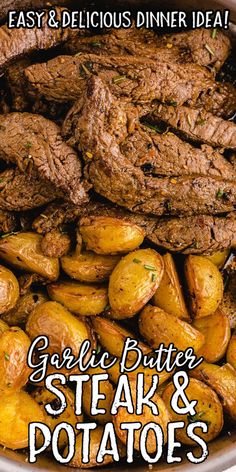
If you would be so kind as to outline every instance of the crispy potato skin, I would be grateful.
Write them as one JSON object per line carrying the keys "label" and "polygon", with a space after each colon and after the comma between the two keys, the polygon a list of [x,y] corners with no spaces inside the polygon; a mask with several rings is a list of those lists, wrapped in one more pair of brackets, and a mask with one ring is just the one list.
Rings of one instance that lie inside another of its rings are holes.
{"label": "crispy potato skin", "polygon": [[[167,425],[170,420],[170,416],[167,408],[162,398],[158,394],[154,394],[152,398],[153,403],[157,405],[159,412],[158,416],[154,415],[152,411],[148,406],[144,405],[143,410],[142,416],[134,414],[130,414],[125,407],[119,407],[118,413],[113,417],[113,422],[115,427],[116,433],[123,444],[126,444],[127,438],[127,432],[120,428],[121,423],[126,422],[133,422],[137,421],[142,423],[142,429],[135,431],[134,438],[134,447],[138,452],[140,449],[140,443],[139,445],[140,435],[142,430],[145,425],[151,422],[157,423],[162,429],[164,437],[164,443],[167,439]],[[156,450],[156,438],[153,432],[150,432],[148,436],[147,447],[147,451],[150,453],[154,453]],[[136,381],[130,382],[130,387],[134,408],[136,403]]]}
{"label": "crispy potato skin", "polygon": [[12,327],[2,333],[0,337],[0,392],[8,393],[21,388],[26,384],[31,371],[27,365],[27,356],[30,345],[30,340],[23,330],[17,327]]}
{"label": "crispy potato skin", "polygon": [[83,282],[91,283],[95,282],[102,282],[108,280],[113,270],[120,259],[120,257],[116,255],[100,255],[95,253],[91,251],[85,251],[80,254],[75,253],[71,255],[65,256],[61,258],[61,263],[62,267],[66,274],[70,276],[70,278]]}
{"label": "crispy potato skin", "polygon": [[[45,424],[53,431],[57,424],[64,422],[69,423],[74,429],[77,422],[83,422],[83,415],[79,416],[76,416],[74,407],[75,401],[75,396],[72,390],[67,387],[60,386],[60,391],[63,392],[66,398],[67,406],[64,412],[56,416],[52,416],[48,414],[44,408],[47,403],[51,404],[54,409],[57,409],[57,401],[59,402],[58,407],[60,407],[60,401],[58,401],[56,396],[44,387],[40,387],[33,391],[31,396],[37,403],[40,407],[42,411],[45,415]],[[66,446],[68,439],[67,435],[64,430],[60,434],[58,444],[60,449]],[[40,434],[37,439],[37,446],[41,447],[43,443],[43,438]]]}
{"label": "crispy potato skin", "polygon": [[12,309],[16,304],[19,297],[19,285],[17,280],[15,276],[12,271],[1,265],[0,266],[0,314],[3,314],[8,311]]}
{"label": "crispy potato skin", "polygon": [[87,249],[95,252],[99,254],[110,254],[127,253],[134,250],[142,244],[145,236],[145,231],[137,225],[123,220],[123,219],[104,216],[96,216],[92,217],[81,218],[79,229]]}
{"label": "crispy potato skin", "polygon": [[172,342],[178,350],[183,350],[183,351],[189,347],[193,348],[195,352],[198,352],[204,344],[204,335],[197,330],[192,326],[186,322],[165,312],[159,308],[149,305],[147,305],[140,314],[139,325],[140,332],[143,336],[153,348],[158,348],[162,342],[166,347]]}
{"label": "crispy potato skin", "polygon": [[159,285],[163,275],[164,269],[163,259],[154,249],[141,249],[130,253],[123,257],[112,272],[110,279],[108,292],[111,309],[111,317],[117,319],[129,318],[133,316],[144,307],[145,304],[151,299]]}
{"label": "crispy potato skin", "polygon": [[198,353],[199,356],[203,356],[207,362],[214,363],[220,360],[224,355],[226,351],[231,335],[230,324],[229,320],[225,314],[219,309],[212,315],[207,317],[199,318],[194,321],[193,326],[205,336],[205,342],[203,346]]}
{"label": "crispy potato skin", "polygon": [[56,280],[59,275],[59,263],[58,259],[48,257],[43,255],[41,248],[42,236],[32,232],[22,232],[14,235],[10,235],[0,240],[0,257],[10,264],[19,269],[38,274],[47,279],[52,280]]}
{"label": "crispy potato skin", "polygon": [[72,312],[78,315],[83,316],[92,316],[97,315],[103,312],[108,303],[108,292],[106,287],[99,285],[86,285],[81,283],[75,282],[69,282],[65,281],[51,284],[47,287],[49,295],[51,299],[59,302],[69,309]]}
{"label": "crispy potato skin", "polygon": [[156,291],[153,297],[153,303],[160,308],[167,312],[182,319],[191,320],[185,302],[182,288],[173,257],[170,253],[166,253],[163,257],[164,265],[164,273],[159,286]]}
{"label": "crispy potato skin", "polygon": [[6,447],[14,450],[28,447],[28,427],[30,422],[45,422],[45,417],[43,412],[33,398],[27,393],[23,391],[17,391],[5,396],[5,392],[0,394],[0,400],[1,404],[0,413],[0,444]]}
{"label": "crispy potato skin", "polygon": [[192,315],[194,319],[211,315],[216,311],[223,297],[223,279],[221,274],[218,269],[207,257],[191,255],[186,258],[185,265],[185,276],[187,281],[190,297],[190,306]]}
{"label": "crispy potato skin", "polygon": [[202,381],[211,387],[218,395],[221,401],[223,408],[229,417],[235,422],[236,420],[236,398],[235,394],[236,390],[236,370],[229,364],[225,364],[221,366],[216,365],[205,362],[203,362],[198,367],[190,372],[190,375],[197,379]]}
{"label": "crispy potato skin", "polygon": [[[195,417],[189,417],[189,415],[183,415],[175,413],[171,407],[171,398],[176,389],[172,382],[165,389],[162,395],[163,400],[168,409],[172,421],[185,421],[185,428],[176,430],[176,439],[183,444],[193,445],[196,443],[187,436],[186,429],[190,422],[199,421],[208,422],[208,432],[204,434],[200,428],[196,428],[195,432],[198,436],[203,438],[207,443],[217,437],[222,429],[224,421],[223,418],[223,408],[215,392],[201,381],[191,378],[189,384],[185,390],[185,392],[189,401],[196,400],[198,402],[195,408],[196,412]],[[184,406],[182,400],[179,401],[179,407]]]}
{"label": "crispy potato skin", "polygon": [[[110,412],[111,406],[113,400],[114,392],[114,388],[109,380],[101,381],[99,385],[99,392],[104,395],[106,395],[104,399],[99,400],[98,408],[104,408],[107,412],[104,414],[98,414],[95,416],[91,416],[90,409],[91,411],[91,379],[84,384],[83,391],[83,409],[86,415],[90,417],[92,421],[97,422],[101,424],[105,424],[110,421],[112,421],[112,416]],[[90,375],[90,376],[98,374],[105,374],[109,372],[98,367],[93,369],[90,369],[85,373]]]}
{"label": "crispy potato skin", "polygon": [[236,369],[236,332],[234,332],[231,338],[228,346],[226,358],[228,363],[235,369]]}
{"label": "crispy potato skin", "polygon": [[44,293],[40,292],[33,291],[29,291],[24,295],[19,298],[16,305],[13,309],[6,313],[2,315],[2,319],[7,322],[11,326],[13,326],[25,324],[27,320],[29,315],[33,310],[36,306],[47,301],[47,297]]}
{"label": "crispy potato skin", "polygon": [[[94,317],[92,320],[92,324],[95,331],[97,335],[99,341],[105,350],[114,356],[121,357],[123,351],[125,340],[129,337],[133,339],[135,336],[130,332],[122,327],[117,323],[115,321],[100,317]],[[151,353],[151,348],[140,341],[138,344],[138,346],[144,354]],[[129,351],[127,358],[134,361],[137,359],[137,354],[133,351]]]}
{"label": "crispy potato skin", "polygon": [[219,251],[210,255],[204,256],[212,262],[220,269],[223,267],[229,255],[230,251],[229,249],[225,249],[224,251]]}

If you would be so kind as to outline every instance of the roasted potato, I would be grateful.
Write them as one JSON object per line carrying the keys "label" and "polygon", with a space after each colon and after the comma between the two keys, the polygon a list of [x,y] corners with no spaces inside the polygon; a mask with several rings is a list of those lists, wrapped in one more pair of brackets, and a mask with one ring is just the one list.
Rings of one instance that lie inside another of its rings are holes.
{"label": "roasted potato", "polygon": [[205,336],[205,342],[203,346],[198,353],[199,356],[203,356],[207,362],[214,363],[221,359],[224,355],[226,351],[231,335],[229,319],[227,317],[219,308],[213,315],[206,317],[200,318],[195,320],[193,326]]}
{"label": "roasted potato", "polygon": [[41,249],[42,236],[32,232],[23,232],[7,236],[0,240],[0,258],[4,259],[8,263],[19,269],[38,274],[47,279],[52,280],[56,280],[59,275],[59,263],[58,259],[44,256]]}
{"label": "roasted potato", "polygon": [[[110,421],[112,421],[112,416],[110,412],[111,406],[113,400],[114,392],[114,388],[111,383],[107,380],[105,381],[101,381],[99,387],[99,393],[105,395],[105,399],[101,399],[98,404],[98,408],[102,408],[106,410],[106,414],[98,414],[95,416],[91,416],[90,412],[91,408],[91,380],[84,383],[83,392],[83,409],[87,416],[89,416],[92,420],[101,424],[105,424]],[[103,369],[99,368],[88,369],[85,373],[91,376],[97,374],[105,374],[109,372]]]}
{"label": "roasted potato", "polygon": [[[71,467],[79,468],[89,468],[97,466],[101,467],[102,466],[112,463],[113,459],[111,455],[105,455],[104,458],[103,463],[97,463],[96,459],[97,457],[99,447],[102,439],[103,433],[103,426],[100,426],[90,432],[90,441],[89,448],[90,446],[89,462],[86,464],[82,462],[82,447],[83,441],[82,434],[78,434],[76,438],[75,450],[75,454],[72,460],[67,464]],[[124,446],[118,442],[118,446],[119,452],[120,457],[123,457],[125,454]],[[68,453],[68,447],[66,447],[63,453],[64,457],[67,457]]]}
{"label": "roasted potato", "polygon": [[[160,371],[162,372],[158,372],[154,369],[152,369],[148,367],[143,367],[140,363],[139,367],[132,371],[126,372],[125,373],[129,378],[132,381],[136,381],[138,373],[143,373],[145,378],[145,384],[148,385],[153,382],[152,381],[152,376],[154,375],[158,375],[159,379],[159,386],[166,382],[168,380],[172,377],[174,371],[168,372],[165,370]],[[117,361],[114,365],[107,370],[109,377],[114,384],[117,384],[119,380],[120,372],[120,365]],[[129,361],[125,364],[127,368],[131,368],[134,364],[134,362],[133,361]]]}
{"label": "roasted potato", "polygon": [[161,343],[168,347],[169,343],[173,343],[177,349],[185,351],[188,347],[192,347],[196,353],[201,349],[204,343],[204,335],[186,322],[165,312],[159,308],[149,305],[147,305],[140,314],[139,324],[140,332],[143,336],[153,348],[158,348]]}
{"label": "roasted potato", "polygon": [[[164,437],[164,443],[167,439],[167,426],[170,420],[170,416],[167,408],[164,402],[160,396],[156,394],[152,397],[152,402],[155,403],[159,411],[158,416],[154,415],[150,407],[145,404],[143,408],[143,412],[141,416],[136,414],[131,414],[127,411],[126,407],[119,407],[118,413],[113,416],[113,421],[117,435],[123,444],[126,444],[127,438],[127,431],[121,429],[120,427],[121,423],[132,422],[142,422],[142,428],[134,432],[134,449],[140,451],[140,435],[144,426],[150,422],[154,422],[159,425],[162,429]],[[148,436],[147,446],[147,450],[150,454],[156,452],[156,437],[152,430]],[[136,406],[136,381],[130,381],[130,387],[133,403]]]}
{"label": "roasted potato", "polygon": [[[217,394],[209,387],[200,381],[192,378],[189,382],[189,384],[185,390],[188,401],[197,400],[197,404],[195,408],[196,413],[193,417],[188,414],[179,414],[174,411],[171,406],[171,399],[176,389],[173,383],[170,383],[165,389],[162,395],[162,398],[168,410],[172,421],[184,421],[185,425],[185,429],[176,429],[176,439],[183,444],[192,445],[196,443],[187,436],[186,429],[189,423],[193,423],[197,421],[202,421],[208,423],[208,432],[204,434],[200,428],[196,428],[195,432],[198,436],[203,438],[207,443],[218,436],[223,426],[223,409]],[[185,406],[181,398],[178,403],[179,407]]]}
{"label": "roasted potato", "polygon": [[173,257],[170,253],[166,253],[163,257],[164,265],[164,273],[159,286],[156,291],[153,297],[153,303],[160,308],[169,313],[182,319],[190,320],[190,318],[186,305],[182,288]]}
{"label": "roasted potato", "polygon": [[236,369],[236,332],[234,332],[231,338],[228,346],[226,358],[228,363],[235,369]]}
{"label": "roasted potato", "polygon": [[7,392],[20,389],[26,384],[31,371],[30,370],[27,364],[27,357],[30,344],[30,339],[24,332],[24,331],[17,327],[12,327],[2,333],[0,337],[0,392],[4,391]]}
{"label": "roasted potato", "polygon": [[[67,387],[60,386],[60,391],[64,394],[66,398],[67,406],[64,412],[56,416],[52,416],[46,412],[45,408],[44,408],[46,404],[51,404],[54,410],[60,407],[60,402],[56,396],[44,387],[40,387],[33,391],[31,395],[43,411],[45,415],[45,423],[52,432],[59,423],[64,422],[69,423],[74,429],[77,422],[83,422],[83,415],[79,416],[75,416],[75,397],[73,391]],[[66,432],[62,430],[60,434],[58,444],[60,449],[66,446],[68,439]],[[39,435],[37,439],[38,448],[43,444],[43,440],[42,435]]]}
{"label": "roasted potato", "polygon": [[[134,338],[136,337],[130,332],[122,327],[114,321],[99,317],[94,317],[92,320],[92,324],[95,331],[97,335],[99,341],[105,350],[109,352],[112,356],[121,357],[123,351],[124,343],[127,337]],[[143,354],[151,353],[151,348],[140,341],[137,346],[142,350]],[[137,356],[134,351],[130,351],[128,355],[128,359],[132,361],[137,359]]]}
{"label": "roasted potato", "polygon": [[233,273],[229,280],[229,281],[223,295],[223,299],[220,305],[220,309],[226,314],[229,319],[231,328],[236,328],[236,273]]}
{"label": "roasted potato", "polygon": [[8,312],[2,315],[2,319],[7,322],[11,326],[13,326],[25,324],[27,320],[29,315],[37,305],[41,304],[48,300],[47,296],[43,292],[35,291],[29,291],[24,295],[19,298],[14,308]]}
{"label": "roasted potato", "polygon": [[163,275],[164,269],[163,258],[153,249],[141,249],[130,253],[123,257],[119,263],[117,264],[110,277],[108,293],[109,297],[109,301],[111,308],[111,317],[117,319],[129,318],[133,316],[142,309],[145,304],[151,299],[159,285]]}
{"label": "roasted potato", "polygon": [[66,274],[70,275],[70,278],[89,283],[98,282],[102,282],[108,279],[114,268],[120,259],[120,257],[116,255],[100,255],[95,253],[91,251],[86,251],[78,255],[77,253],[76,253],[62,257],[61,262],[62,267]]}
{"label": "roasted potato", "polygon": [[99,254],[110,254],[127,253],[135,249],[142,244],[145,236],[145,231],[140,226],[122,219],[118,218],[103,216],[95,216],[93,217],[85,217],[81,219],[79,229],[83,240],[86,246],[87,250],[91,250]]}
{"label": "roasted potato", "polygon": [[70,347],[74,356],[78,356],[81,343],[87,339],[91,339],[91,334],[90,329],[87,323],[79,319],[73,315],[64,307],[59,302],[48,301],[36,307],[29,317],[26,326],[26,330],[30,338],[33,339],[40,335],[46,335],[49,340],[48,352],[51,354],[56,353],[61,353],[66,347]]}
{"label": "roasted potato", "polygon": [[234,422],[236,421],[236,394],[235,396],[236,388],[236,371],[230,364],[226,364],[222,366],[211,364],[204,361],[198,367],[191,371],[190,370],[190,375],[197,379],[202,381],[211,387],[218,395],[222,403],[223,407],[225,411]]}
{"label": "roasted potato", "polygon": [[192,315],[194,319],[210,315],[214,313],[218,307],[223,297],[223,278],[217,267],[208,259],[202,256],[191,255],[186,258],[185,265],[185,272],[190,298],[190,306]]}
{"label": "roasted potato", "polygon": [[97,315],[103,312],[106,307],[108,303],[108,292],[106,287],[99,285],[86,285],[81,283],[75,282],[71,282],[64,281],[60,282],[51,284],[47,287],[49,295],[51,299],[59,302],[68,308],[69,310],[78,315],[85,316],[92,316]]}
{"label": "roasted potato", "polygon": [[212,262],[220,269],[223,267],[229,255],[230,251],[229,249],[226,249],[222,251],[219,251],[210,255],[204,256]]}
{"label": "roasted potato", "polygon": [[31,422],[45,422],[45,415],[39,406],[29,394],[23,391],[17,391],[7,395],[3,392],[0,396],[0,401],[1,405],[0,412],[0,443],[1,445],[14,450],[28,447],[28,427]]}
{"label": "roasted potato", "polygon": [[16,304],[19,297],[19,285],[17,280],[14,274],[8,269],[1,265],[0,266],[0,315],[12,309]]}

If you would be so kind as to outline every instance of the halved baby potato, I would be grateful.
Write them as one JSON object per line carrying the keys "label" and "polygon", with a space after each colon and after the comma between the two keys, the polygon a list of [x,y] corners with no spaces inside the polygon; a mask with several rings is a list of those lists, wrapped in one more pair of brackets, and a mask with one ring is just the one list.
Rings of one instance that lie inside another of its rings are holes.
{"label": "halved baby potato", "polygon": [[22,232],[16,234],[10,235],[0,240],[0,257],[10,264],[19,269],[38,274],[47,279],[52,280],[56,280],[59,275],[59,262],[57,258],[48,257],[43,255],[41,247],[42,237],[41,235],[31,232]]}
{"label": "halved baby potato", "polygon": [[224,249],[226,250],[216,252],[210,255],[204,256],[212,262],[220,269],[223,267],[229,255],[230,251],[229,249]]}
{"label": "halved baby potato", "polygon": [[0,266],[0,314],[7,312],[13,308],[16,304],[19,297],[19,285],[17,280],[15,276],[12,271],[1,265]]}
{"label": "halved baby potato", "polygon": [[[105,424],[110,421],[112,421],[112,416],[110,412],[114,394],[114,388],[112,384],[109,380],[100,381],[99,386],[99,394],[104,394],[104,399],[100,399],[98,403],[98,408],[102,408],[106,410],[106,414],[99,414],[91,416],[91,400],[92,396],[91,379],[84,383],[83,390],[83,410],[88,417],[92,420],[101,424]],[[108,374],[108,371],[98,367],[96,368],[89,369],[85,372],[91,376],[98,374]]]}
{"label": "halved baby potato", "polygon": [[88,285],[77,282],[61,281],[63,282],[54,283],[47,286],[48,292],[51,299],[59,302],[66,307],[72,312],[78,315],[83,316],[92,316],[97,315],[103,312],[108,304],[108,291],[106,287],[99,285]]}
{"label": "halved baby potato", "polygon": [[120,257],[116,255],[100,255],[95,253],[91,251],[85,251],[80,254],[74,253],[74,254],[65,256],[61,258],[61,263],[62,267],[66,274],[70,276],[70,278],[83,282],[91,283],[96,282],[102,282],[108,279],[113,270],[120,259]]}
{"label": "halved baby potato", "polygon": [[13,326],[25,324],[27,320],[29,315],[37,305],[41,304],[48,300],[48,297],[42,292],[34,291],[30,291],[23,295],[19,298],[14,308],[7,312],[2,315],[2,319],[7,322],[11,326]]}
{"label": "halved baby potato", "polygon": [[205,342],[203,346],[198,353],[199,356],[203,356],[207,362],[214,363],[220,360],[224,355],[226,351],[231,335],[230,324],[229,320],[225,314],[219,309],[213,314],[207,317],[199,318],[194,321],[193,326],[205,336]]}
{"label": "halved baby potato", "polygon": [[139,226],[135,224],[119,218],[104,216],[93,216],[81,218],[80,223],[79,230],[82,236],[82,238],[86,246],[87,250],[91,250],[99,254],[110,254],[127,253],[134,250],[142,244],[145,236],[145,231]]}
{"label": "halved baby potato", "polygon": [[186,322],[169,314],[157,307],[147,305],[140,314],[139,325],[140,332],[143,336],[153,348],[158,348],[162,342],[167,348],[171,342],[179,350],[185,351],[187,348],[192,347],[197,354],[204,344],[204,336],[202,333]]}
{"label": "halved baby potato", "polygon": [[234,332],[231,338],[228,346],[226,358],[228,363],[235,369],[236,369],[236,332]]}
{"label": "halved baby potato", "polygon": [[156,291],[153,297],[153,303],[160,308],[169,313],[182,319],[190,320],[190,317],[186,305],[182,288],[173,257],[170,253],[166,253],[163,257],[164,265],[164,273],[159,286]]}
{"label": "halved baby potato", "polygon": [[30,346],[30,340],[23,330],[17,327],[12,327],[2,333],[0,337],[0,392],[4,391],[5,393],[22,388],[27,382],[31,371],[27,364],[27,357]]}
{"label": "halved baby potato", "polygon": [[214,313],[218,307],[223,297],[223,278],[218,268],[210,260],[203,256],[190,255],[186,258],[185,265],[185,274],[189,291],[190,299],[190,307],[194,319],[208,316]]}
{"label": "halved baby potato", "polygon": [[[92,324],[95,331],[97,335],[99,341],[105,350],[115,357],[121,357],[123,350],[125,341],[128,337],[134,340],[135,336],[130,332],[122,327],[117,323],[115,321],[100,317],[94,317],[92,320]],[[150,353],[152,348],[139,341],[138,346],[144,354]],[[137,359],[137,354],[133,351],[129,351],[127,358],[132,361]]]}
{"label": "halved baby potato", "polygon": [[[176,429],[176,439],[183,444],[192,445],[196,443],[187,436],[186,428],[190,423],[194,423],[197,421],[205,422],[208,426],[208,432],[204,434],[200,428],[195,428],[194,432],[205,441],[208,442],[217,437],[222,429],[224,421],[223,418],[223,409],[217,394],[209,387],[202,382],[198,380],[191,378],[188,385],[185,390],[185,393],[189,402],[197,399],[197,403],[195,407],[196,414],[193,417],[188,414],[179,414],[174,411],[171,406],[171,399],[176,389],[173,383],[170,383],[165,389],[162,395],[162,398],[169,412],[172,422],[184,421],[185,425],[184,429]],[[180,408],[186,406],[180,398],[178,404]]]}
{"label": "halved baby potato", "polygon": [[164,269],[163,259],[154,249],[141,249],[136,251],[131,252],[122,258],[113,271],[110,277],[108,293],[111,310],[111,318],[118,319],[128,318],[133,316],[142,309],[145,304],[151,299],[159,285],[163,275]]}

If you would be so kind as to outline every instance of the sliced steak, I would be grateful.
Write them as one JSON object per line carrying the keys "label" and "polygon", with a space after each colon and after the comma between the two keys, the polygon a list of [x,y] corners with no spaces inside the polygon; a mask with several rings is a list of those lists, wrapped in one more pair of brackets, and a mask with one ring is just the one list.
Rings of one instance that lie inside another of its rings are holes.
{"label": "sliced steak", "polygon": [[13,212],[5,211],[0,209],[0,233],[9,233],[14,231],[17,229],[18,223],[16,214]]}
{"label": "sliced steak", "polygon": [[[137,108],[113,97],[110,91],[103,83],[99,77],[93,76],[89,81],[87,95],[78,102],[68,116],[64,126],[64,132],[70,143],[76,145],[82,151],[87,164],[85,171],[87,178],[92,184],[96,192],[111,201],[136,212],[143,212],[158,215],[215,214],[234,210],[236,203],[236,181],[230,182],[219,177],[188,175],[180,175],[175,179],[168,177],[160,177],[145,174],[142,168],[134,164],[128,153],[121,152],[125,141],[125,146],[129,145],[130,127],[131,122],[133,131],[135,130],[135,112],[137,118]],[[163,160],[167,158],[162,155]]]}
{"label": "sliced steak", "polygon": [[110,86],[112,93],[119,97],[125,97],[136,102],[149,102],[155,99],[165,102],[174,102],[181,104],[188,102],[195,103],[202,93],[208,91],[210,87],[215,86],[210,73],[205,69],[193,64],[184,65],[168,63],[159,63],[129,56],[101,56],[89,54],[84,54],[77,56],[59,56],[45,63],[32,65],[24,71],[30,85],[47,99],[61,102],[78,99],[86,90],[87,80],[92,74],[100,76],[102,80]]}
{"label": "sliced steak", "polygon": [[12,110],[17,111],[25,111],[30,106],[30,102],[29,97],[27,91],[27,83],[26,79],[24,75],[24,69],[30,65],[31,65],[31,60],[26,57],[22,57],[17,60],[12,64],[10,64],[7,70],[6,75],[11,96],[11,106]]}
{"label": "sliced steak", "polygon": [[60,130],[56,124],[39,115],[35,115],[28,113],[16,113],[18,112],[0,116],[0,158],[8,162],[16,164],[22,172],[30,174],[32,169],[36,169],[39,176],[52,184],[58,189],[63,191],[64,197],[76,204],[87,201],[87,196],[86,189],[81,180],[81,163],[75,151],[64,142],[60,134]]}
{"label": "sliced steak", "polygon": [[217,116],[222,117],[226,119],[234,116],[236,112],[236,88],[230,83],[215,83],[215,87],[210,87],[207,91],[202,93],[194,105],[194,106],[198,108],[202,108]]}
{"label": "sliced steak", "polygon": [[0,210],[17,211],[30,210],[44,205],[56,199],[55,198],[60,196],[60,194],[52,184],[39,178],[37,173],[35,171],[30,174],[23,173],[17,168],[12,169],[8,169],[0,174]]}
{"label": "sliced steak", "polygon": [[77,206],[61,201],[49,204],[41,214],[35,218],[32,226],[34,230],[41,234],[45,234],[53,231],[58,229],[62,229],[64,225],[76,221],[88,205]]}
{"label": "sliced steak", "polygon": [[165,122],[173,128],[183,134],[188,138],[194,141],[202,143],[206,143],[214,147],[218,147],[236,150],[236,124],[231,121],[226,121],[203,110],[195,109],[183,106],[179,107],[176,107],[160,104],[154,111],[151,116],[152,120],[156,121],[160,120]]}

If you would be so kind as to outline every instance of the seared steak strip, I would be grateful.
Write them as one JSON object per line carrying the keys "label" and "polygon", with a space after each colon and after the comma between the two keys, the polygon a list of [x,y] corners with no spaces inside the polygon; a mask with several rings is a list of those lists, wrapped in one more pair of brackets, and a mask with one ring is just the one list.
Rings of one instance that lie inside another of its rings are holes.
{"label": "seared steak strip", "polygon": [[193,107],[202,108],[208,111],[214,115],[225,118],[225,119],[233,117],[236,111],[236,88],[230,83],[218,83],[216,82],[214,87],[210,88],[200,96]]}
{"label": "seared steak strip", "polygon": [[52,184],[39,178],[35,171],[29,175],[21,172],[18,168],[8,169],[0,174],[0,210],[19,211],[28,210],[42,206],[54,200],[60,194]]}
{"label": "seared steak strip", "polygon": [[56,124],[39,115],[35,115],[28,113],[16,113],[18,112],[0,116],[0,158],[8,162],[16,164],[22,172],[30,174],[32,169],[36,169],[39,176],[52,184],[58,189],[63,191],[64,197],[77,204],[87,201],[86,188],[81,180],[81,163],[75,151],[64,142],[60,134],[60,130]]}
{"label": "seared steak strip", "polygon": [[87,85],[87,80],[92,74],[100,76],[102,80],[110,86],[112,93],[119,97],[126,97],[135,102],[149,102],[155,99],[165,102],[175,102],[181,105],[188,101],[195,103],[201,94],[214,85],[211,74],[205,69],[193,64],[182,65],[144,60],[136,57],[122,56],[101,56],[89,54],[84,54],[79,56],[59,56],[45,63],[33,65],[25,69],[25,74],[30,84],[41,94],[49,100],[62,101],[76,100],[85,92]]}
{"label": "seared steak strip", "polygon": [[13,212],[4,211],[0,209],[0,233],[7,233],[15,231],[17,229],[18,223],[16,214]]}
{"label": "seared steak strip", "polygon": [[133,132],[135,128],[135,112],[137,116],[137,109],[131,105],[118,100],[112,96],[109,89],[104,85],[99,77],[93,76],[89,81],[87,96],[77,104],[69,114],[64,126],[64,132],[67,137],[71,137],[70,143],[76,145],[82,151],[87,164],[85,171],[88,179],[92,184],[96,192],[111,201],[136,212],[150,213],[157,215],[215,214],[234,210],[236,203],[236,182],[208,176],[184,175],[174,178],[147,176],[141,167],[136,166],[129,157],[129,153],[125,154],[122,150],[123,142],[126,146],[129,144],[130,124]]}
{"label": "seared steak strip", "polygon": [[61,229],[65,225],[72,222],[76,221],[78,218],[89,205],[76,206],[65,202],[60,201],[49,204],[41,214],[37,217],[35,219],[32,226],[34,230],[41,234],[45,234],[54,230]]}
{"label": "seared steak strip", "polygon": [[215,147],[226,148],[236,150],[236,125],[231,121],[226,121],[208,112],[183,106],[179,107],[174,107],[161,104],[155,108],[151,115],[152,120],[156,121],[161,120],[165,122],[173,128],[181,132],[188,138],[197,142],[206,143]]}

